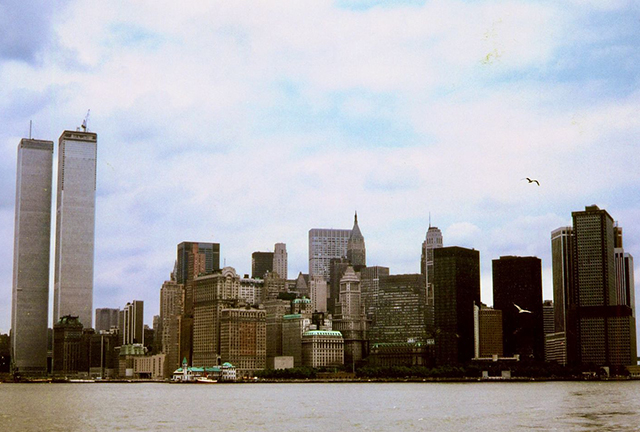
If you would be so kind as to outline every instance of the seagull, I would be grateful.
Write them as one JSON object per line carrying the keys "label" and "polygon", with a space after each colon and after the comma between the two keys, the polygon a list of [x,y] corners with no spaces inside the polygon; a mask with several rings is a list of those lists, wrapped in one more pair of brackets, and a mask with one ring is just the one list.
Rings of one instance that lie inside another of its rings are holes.
{"label": "seagull", "polygon": [[516,308],[518,309],[519,313],[532,313],[531,311],[523,309],[517,305],[518,304],[513,303]]}
{"label": "seagull", "polygon": [[520,180],[527,180],[529,184],[530,183],[536,183],[539,187],[540,185],[540,184],[538,180],[529,178],[530,177],[527,177]]}

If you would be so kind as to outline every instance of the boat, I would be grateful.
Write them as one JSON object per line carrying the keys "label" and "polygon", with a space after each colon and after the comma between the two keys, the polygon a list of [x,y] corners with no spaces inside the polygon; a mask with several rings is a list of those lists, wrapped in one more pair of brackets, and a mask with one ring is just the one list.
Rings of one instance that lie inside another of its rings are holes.
{"label": "boat", "polygon": [[68,382],[71,383],[95,383],[95,380],[93,379],[69,379]]}
{"label": "boat", "polygon": [[209,378],[210,377],[199,377],[196,379],[196,383],[201,383],[210,384],[217,383],[217,380]]}

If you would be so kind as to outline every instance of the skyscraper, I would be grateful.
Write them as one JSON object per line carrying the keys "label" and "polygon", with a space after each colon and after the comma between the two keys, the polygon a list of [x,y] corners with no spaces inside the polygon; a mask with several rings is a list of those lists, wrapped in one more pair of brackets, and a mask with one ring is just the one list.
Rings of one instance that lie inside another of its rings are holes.
{"label": "skyscraper", "polygon": [[345,361],[352,364],[361,360],[365,355],[366,350],[365,343],[365,322],[361,298],[361,293],[360,280],[352,266],[349,265],[340,281],[340,288],[339,301],[336,307],[336,316],[333,321],[333,326],[334,330],[340,331],[344,339],[344,349]]}
{"label": "skyscraper", "polygon": [[[616,287],[615,256],[614,257],[615,239],[613,218],[607,212],[594,205],[572,213],[575,239],[574,265],[575,283],[575,308],[570,309],[569,319],[575,323],[577,340],[577,351],[568,351],[568,361],[611,366],[636,364],[636,341],[635,320],[630,306],[619,303]],[[572,345],[568,339],[568,346]]]}
{"label": "skyscraper", "polygon": [[161,352],[165,352],[165,366],[164,377],[170,377],[174,370],[178,368],[181,361],[179,340],[180,330],[180,320],[182,313],[183,296],[184,286],[176,282],[172,274],[171,280],[164,282],[161,289],[160,296],[160,304]]}
{"label": "skyscraper", "polygon": [[426,234],[426,238],[422,245],[421,268],[421,273],[425,276],[426,292],[426,299],[425,316],[427,331],[430,335],[433,331],[434,325],[434,300],[433,277],[433,253],[434,249],[441,248],[443,247],[443,239],[441,231],[437,227],[433,227],[430,225]]}
{"label": "skyscraper", "polygon": [[504,355],[509,356],[517,354],[522,358],[544,361],[544,331],[541,264],[541,260],[536,257],[503,256],[493,261],[493,294],[494,308],[502,311],[504,342]]}
{"label": "skyscraper", "polygon": [[54,285],[54,302],[53,309],[55,323],[60,317],[70,315],[77,316],[84,327],[92,327],[94,255],[96,182],[97,133],[74,131],[64,131],[59,139],[56,226]]}
{"label": "skyscraper", "polygon": [[354,224],[347,243],[347,258],[356,272],[366,266],[366,250],[364,238],[358,226],[357,212],[354,217]]}
{"label": "skyscraper", "polygon": [[193,349],[194,297],[194,280],[200,275],[210,274],[220,269],[220,244],[216,243],[194,242],[182,242],[177,247],[177,258],[175,272],[177,283],[184,285],[184,294],[182,308],[182,315],[180,318],[180,359],[187,358],[188,363],[191,365]]}
{"label": "skyscraper", "polygon": [[551,232],[552,272],[553,276],[554,310],[555,332],[566,332],[567,308],[576,301],[571,297],[574,292],[574,271],[573,267],[574,259],[574,237],[572,227],[561,227]]}
{"label": "skyscraper", "polygon": [[266,273],[273,271],[274,256],[274,252],[261,252],[257,251],[252,253],[251,274],[251,278],[257,278],[264,279]]}
{"label": "skyscraper", "polygon": [[122,331],[123,340],[122,341],[123,345],[140,344],[145,344],[144,331],[144,303],[140,300],[135,300],[130,303],[127,303],[123,309],[124,315],[124,321]]}
{"label": "skyscraper", "polygon": [[474,304],[480,304],[480,284],[479,251],[458,247],[445,247],[434,249],[434,316],[436,351],[437,364],[448,364],[463,363],[470,360],[474,354],[474,317],[473,308]]}
{"label": "skyscraper", "polygon": [[288,277],[288,257],[286,248],[286,244],[282,243],[276,243],[274,248],[273,259],[273,263],[272,267],[273,271],[279,275],[279,277],[286,280]]}
{"label": "skyscraper", "polygon": [[316,275],[320,275],[324,277],[328,280],[330,273],[330,263],[332,258],[346,258],[347,254],[347,246],[351,234],[351,230],[339,229],[320,229],[314,228],[309,231],[309,277]]}
{"label": "skyscraper", "polygon": [[113,327],[117,327],[119,318],[119,308],[97,308],[95,311],[95,330],[97,334],[101,331],[109,331]]}
{"label": "skyscraper", "polygon": [[14,371],[26,374],[41,374],[47,372],[47,328],[48,320],[50,241],[53,147],[53,142],[40,140],[22,139],[18,146],[17,177],[15,215],[14,253],[12,290],[11,339],[12,363]]}

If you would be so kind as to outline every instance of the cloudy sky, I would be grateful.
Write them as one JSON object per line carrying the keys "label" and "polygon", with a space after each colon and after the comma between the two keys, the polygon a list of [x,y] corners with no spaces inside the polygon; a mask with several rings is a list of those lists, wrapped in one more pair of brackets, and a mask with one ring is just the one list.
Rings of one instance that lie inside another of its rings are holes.
{"label": "cloudy sky", "polygon": [[[637,257],[636,272],[640,272],[640,7],[633,1],[449,1],[201,1],[186,5],[173,1],[17,1],[0,2],[0,296],[0,333],[9,331],[13,248],[16,148],[33,120],[33,137],[56,141],[64,129],[76,129],[90,108],[89,129],[98,134],[98,161],[94,307],[120,307],[134,299],[144,300],[147,323],[158,313],[159,289],[173,267],[179,241],[220,242],[222,258],[240,273],[249,273],[251,252],[272,250],[275,242],[287,243],[290,277],[308,271],[308,229],[313,228],[351,228],[356,209],[367,247],[368,264],[390,266],[392,274],[419,272],[420,248],[430,221],[443,230],[444,243],[480,250],[483,301],[492,305],[491,260],[503,255],[539,256],[543,262],[544,298],[551,298],[550,230],[571,224],[571,213],[593,203],[608,210],[624,229],[625,249]],[[542,186],[529,185],[523,177],[537,178]]]}

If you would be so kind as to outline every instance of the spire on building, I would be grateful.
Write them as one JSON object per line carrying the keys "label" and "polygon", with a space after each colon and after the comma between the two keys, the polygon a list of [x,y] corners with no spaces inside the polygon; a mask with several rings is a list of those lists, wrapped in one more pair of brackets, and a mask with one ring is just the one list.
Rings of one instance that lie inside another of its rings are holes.
{"label": "spire on building", "polygon": [[354,221],[354,225],[351,231],[347,246],[347,258],[355,269],[358,270],[362,267],[366,266],[366,251],[364,238],[358,226],[357,212],[355,212]]}

